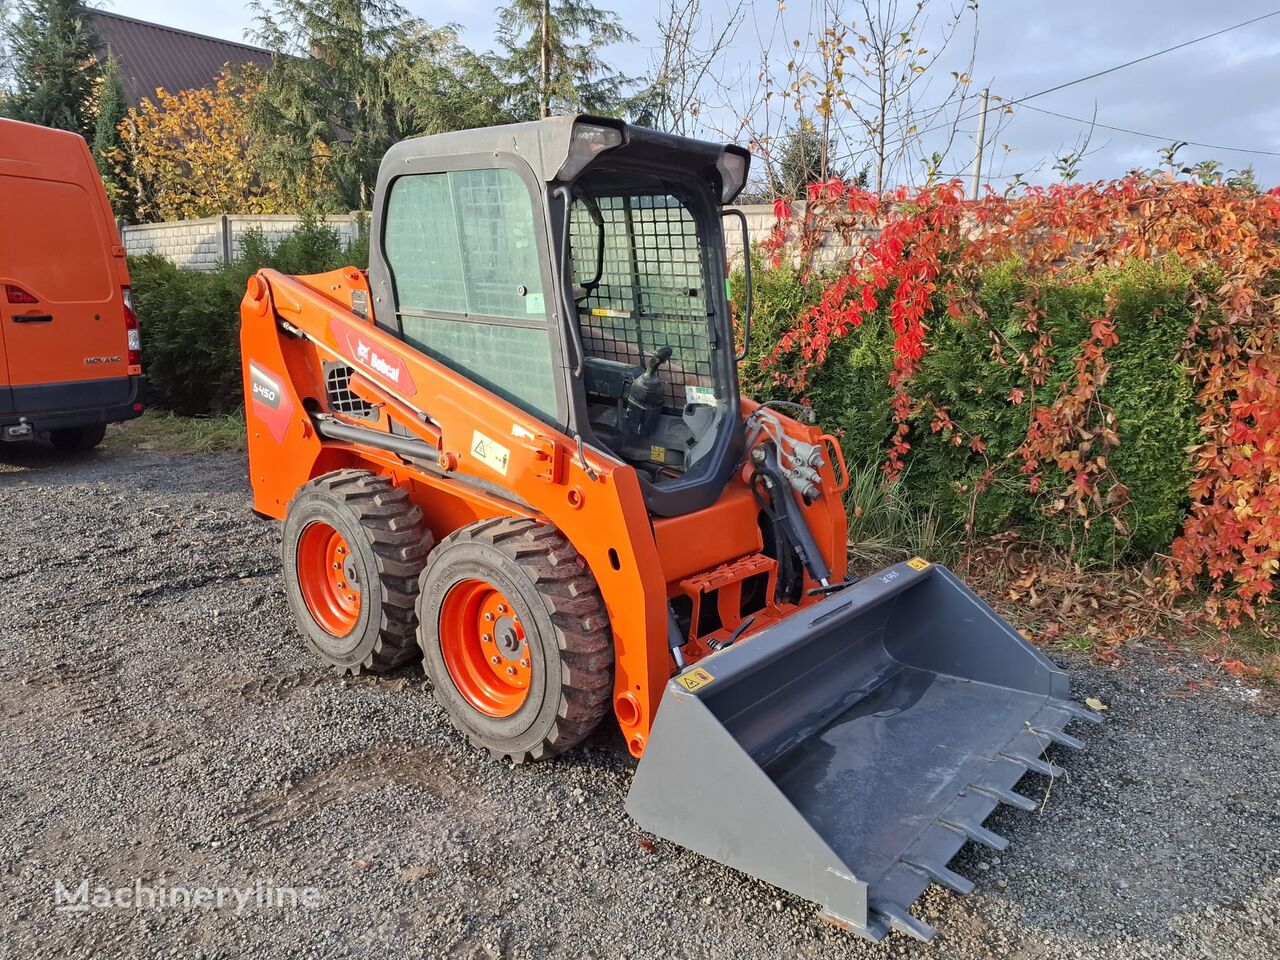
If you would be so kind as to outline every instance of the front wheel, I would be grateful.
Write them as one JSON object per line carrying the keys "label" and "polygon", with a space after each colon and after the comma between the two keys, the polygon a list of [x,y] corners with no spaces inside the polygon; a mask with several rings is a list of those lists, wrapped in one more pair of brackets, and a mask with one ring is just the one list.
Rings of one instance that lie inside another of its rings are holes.
{"label": "front wheel", "polygon": [[464,527],[442,541],[431,556],[421,578],[418,603],[419,641],[436,696],[454,723],[477,746],[517,763],[550,758],[577,744],[595,728],[610,707],[613,679],[613,644],[601,595],[588,566],[559,530],[528,518],[494,518]]}

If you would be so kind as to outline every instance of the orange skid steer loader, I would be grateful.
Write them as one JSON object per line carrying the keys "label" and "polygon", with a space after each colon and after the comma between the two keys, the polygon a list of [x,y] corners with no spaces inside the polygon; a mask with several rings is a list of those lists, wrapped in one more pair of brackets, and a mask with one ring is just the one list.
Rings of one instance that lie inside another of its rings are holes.
{"label": "orange skid steer loader", "polygon": [[964,893],[974,885],[946,866],[965,841],[1005,847],[982,823],[999,803],[1035,806],[1012,788],[1025,773],[1059,774],[1041,755],[1050,743],[1081,747],[1063,728],[1092,714],[1069,701],[1067,678],[944,568],[915,558],[857,582],[847,577],[841,450],[803,408],[742,399],[727,289],[725,223],[733,220],[747,243],[745,217],[728,206],[745,184],[748,152],[583,116],[427,137],[395,145],[382,163],[372,219],[371,268],[295,278],[266,270],[251,278],[242,307],[242,342],[255,510],[283,521],[283,562],[289,600],[310,649],[337,669],[381,672],[421,658],[438,700],[473,744],[515,762],[550,758],[576,745],[611,711],[638,766],[626,807],[643,828],[813,901],[836,923],[876,940],[893,928],[926,940],[934,932],[907,909],[932,880]]}

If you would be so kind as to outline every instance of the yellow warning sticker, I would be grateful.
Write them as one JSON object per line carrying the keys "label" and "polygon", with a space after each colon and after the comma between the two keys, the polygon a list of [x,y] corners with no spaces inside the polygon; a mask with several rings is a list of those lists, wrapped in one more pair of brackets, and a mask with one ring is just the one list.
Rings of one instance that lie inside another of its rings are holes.
{"label": "yellow warning sticker", "polygon": [[510,450],[479,431],[474,431],[471,449],[472,455],[496,471],[504,475],[508,473]]}
{"label": "yellow warning sticker", "polygon": [[593,308],[590,312],[592,317],[603,318],[608,318],[629,319],[631,315],[630,311],[602,308]]}
{"label": "yellow warning sticker", "polygon": [[676,678],[677,682],[690,691],[696,691],[712,682],[716,678],[705,669],[699,667],[688,671]]}
{"label": "yellow warning sticker", "polygon": [[651,445],[650,460],[657,463],[665,463],[667,450],[659,445]]}
{"label": "yellow warning sticker", "polygon": [[919,557],[916,557],[907,561],[908,566],[918,571],[922,571],[926,569],[930,566],[929,562]]}

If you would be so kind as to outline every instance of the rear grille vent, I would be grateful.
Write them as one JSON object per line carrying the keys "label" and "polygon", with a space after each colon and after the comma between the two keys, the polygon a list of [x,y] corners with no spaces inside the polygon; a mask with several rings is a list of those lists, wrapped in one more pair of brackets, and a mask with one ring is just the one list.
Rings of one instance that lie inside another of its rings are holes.
{"label": "rear grille vent", "polygon": [[325,364],[327,402],[332,411],[350,416],[366,419],[376,418],[376,411],[374,406],[353,392],[350,387],[350,381],[354,371],[348,366],[341,364]]}

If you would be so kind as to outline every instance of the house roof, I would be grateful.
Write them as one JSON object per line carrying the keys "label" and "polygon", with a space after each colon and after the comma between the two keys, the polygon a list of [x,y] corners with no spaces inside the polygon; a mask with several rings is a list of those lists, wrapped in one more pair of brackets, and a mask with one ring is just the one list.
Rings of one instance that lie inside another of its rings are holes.
{"label": "house roof", "polygon": [[251,63],[266,68],[272,64],[273,53],[265,49],[215,38],[95,9],[89,13],[90,25],[97,34],[105,55],[114,56],[120,64],[123,75],[126,100],[134,106],[144,97],[153,97],[158,87],[172,93],[208,86],[213,83],[227,64]]}

